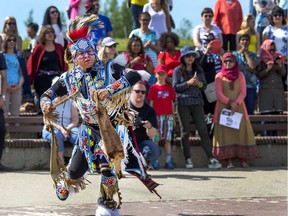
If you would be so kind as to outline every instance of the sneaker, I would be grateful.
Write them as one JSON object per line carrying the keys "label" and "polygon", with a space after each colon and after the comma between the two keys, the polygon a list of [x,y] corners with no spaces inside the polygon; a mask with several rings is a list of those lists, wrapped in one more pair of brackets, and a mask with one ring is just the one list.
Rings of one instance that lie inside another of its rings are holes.
{"label": "sneaker", "polygon": [[152,165],[153,169],[155,170],[159,170],[159,161],[157,160],[153,162]]}
{"label": "sneaker", "polygon": [[192,169],[193,168],[193,164],[191,158],[188,158],[186,161],[186,168],[188,169]]}
{"label": "sneaker", "polygon": [[169,161],[165,163],[165,168],[171,170],[173,170],[175,166],[173,161]]}
{"label": "sneaker", "polygon": [[62,201],[66,200],[68,198],[69,194],[69,190],[68,190],[61,184],[57,184],[56,192],[56,196]]}
{"label": "sneaker", "polygon": [[212,158],[209,163],[208,166],[208,168],[213,169],[218,169],[222,168],[222,164],[217,160],[218,159]]}

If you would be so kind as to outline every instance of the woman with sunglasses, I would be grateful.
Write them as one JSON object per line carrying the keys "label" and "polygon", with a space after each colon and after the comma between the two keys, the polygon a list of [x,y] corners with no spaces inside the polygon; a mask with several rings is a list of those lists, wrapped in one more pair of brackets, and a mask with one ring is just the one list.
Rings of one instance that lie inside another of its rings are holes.
{"label": "woman with sunglasses", "polygon": [[[22,52],[22,39],[20,35],[19,34],[15,17],[11,16],[9,16],[5,18],[4,24],[2,30],[2,35],[1,33],[2,38],[1,38],[3,42],[5,38],[5,37],[9,35],[15,35],[16,39],[16,48],[17,52]],[[2,49],[2,45],[0,48],[1,49]],[[1,46],[1,42],[0,44]]]}
{"label": "woman with sunglasses", "polygon": [[285,64],[287,64],[287,53],[288,31],[288,27],[286,22],[284,10],[277,6],[272,10],[272,14],[271,24],[266,27],[263,32],[263,41],[267,39],[272,39],[275,43],[276,47],[276,51],[282,54],[285,60]]}
{"label": "woman with sunglasses", "polygon": [[[280,53],[281,54],[284,61],[285,66],[287,69],[288,55],[287,49],[288,39],[288,27],[287,22],[285,18],[285,14],[283,9],[278,6],[276,6],[272,11],[272,17],[271,24],[266,27],[263,32],[263,41],[267,39],[271,39],[274,41],[276,48],[276,52]],[[283,77],[282,80],[283,85],[284,83],[284,88],[286,92],[287,90],[287,77]]]}
{"label": "woman with sunglasses", "polygon": [[192,169],[193,165],[191,157],[189,140],[190,134],[190,127],[191,121],[190,117],[192,117],[196,125],[199,134],[201,138],[201,143],[206,154],[209,160],[208,167],[212,169],[218,169],[223,166],[213,157],[212,152],[211,142],[206,125],[203,105],[204,105],[202,92],[206,87],[206,80],[202,68],[196,63],[195,59],[199,57],[199,53],[190,46],[185,46],[180,50],[181,54],[180,59],[181,64],[174,71],[173,75],[172,84],[175,90],[176,94],[176,99],[175,103],[176,107],[176,111],[180,122],[181,132],[181,143],[183,147],[183,151],[185,159],[185,164],[187,169]]}
{"label": "woman with sunglasses", "polygon": [[7,81],[7,85],[5,97],[6,101],[5,102],[5,109],[6,115],[17,116],[19,116],[19,110],[21,105],[22,99],[22,86],[24,82],[24,80],[21,69],[20,64],[17,57],[16,40],[16,36],[14,35],[7,35],[3,43],[3,51],[6,62],[7,68],[6,73]]}
{"label": "woman with sunglasses", "polygon": [[30,80],[30,84],[34,86],[36,94],[35,97],[36,101],[35,102],[39,109],[39,99],[42,94],[51,86],[52,81],[54,77],[59,76],[64,72],[68,70],[68,66],[64,60],[64,48],[59,44],[54,41],[56,36],[53,28],[51,25],[47,25],[42,27],[38,38],[39,44],[35,46],[34,50],[28,60],[27,65],[27,69]]}
{"label": "woman with sunglasses", "polygon": [[[19,61],[23,77],[24,77],[23,92],[22,90],[23,96],[23,98],[32,98],[32,94],[26,67],[26,60],[22,54],[22,39],[18,32],[17,23],[15,17],[9,16],[5,18],[5,20],[4,25],[2,30],[2,34],[0,38],[0,46],[1,44],[1,39],[4,40],[4,38],[8,35],[14,35],[16,38],[16,46],[18,61]],[[1,51],[2,47],[2,45],[0,48]]]}
{"label": "woman with sunglasses", "polygon": [[205,39],[206,39],[205,34],[212,33],[214,36],[215,40],[220,40],[222,46],[222,32],[218,26],[212,24],[212,22],[214,15],[213,10],[210,8],[204,8],[201,13],[201,19],[203,22],[203,24],[197,25],[193,30],[193,31],[192,35],[194,44],[196,48],[202,50],[204,49]]}
{"label": "woman with sunglasses", "polygon": [[98,58],[105,63],[103,64],[106,65],[106,64],[109,60],[113,59],[118,55],[117,46],[119,43],[115,41],[112,37],[107,37],[102,40],[102,44],[100,49],[98,53]]}
{"label": "woman with sunglasses", "polygon": [[66,38],[65,40],[66,34],[66,29],[64,25],[62,24],[61,20],[60,13],[57,7],[53,6],[51,6],[47,8],[45,12],[41,28],[47,25],[51,25],[53,28],[56,36],[54,40],[55,40],[55,42],[60,44],[64,47],[66,47],[67,43]]}
{"label": "woman with sunglasses", "polygon": [[[244,74],[239,71],[238,63],[236,57],[231,53],[227,53],[223,55],[223,63],[221,71],[216,75],[215,79],[217,100],[213,120],[215,124],[213,139],[213,152],[218,160],[227,160],[227,168],[234,168],[234,159],[239,159],[242,167],[245,168],[249,167],[247,160],[258,157],[258,152],[254,136],[254,133],[249,118],[244,101],[246,94],[246,83]],[[231,110],[231,114],[237,112],[243,114],[239,129],[231,128],[220,124],[220,116],[224,108]]]}

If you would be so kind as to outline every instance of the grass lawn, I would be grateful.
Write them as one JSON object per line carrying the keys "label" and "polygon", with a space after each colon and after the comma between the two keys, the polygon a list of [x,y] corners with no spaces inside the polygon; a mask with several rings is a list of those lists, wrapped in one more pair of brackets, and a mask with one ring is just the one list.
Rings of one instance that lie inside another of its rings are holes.
{"label": "grass lawn", "polygon": [[[128,38],[114,38],[119,44],[117,48],[118,51],[125,51],[126,49],[127,44],[128,42]],[[180,49],[182,47],[186,45],[193,45],[193,43],[192,39],[180,39],[180,44],[178,48]],[[23,44],[22,45],[23,49],[26,49],[28,47],[29,41],[27,40],[23,40]]]}

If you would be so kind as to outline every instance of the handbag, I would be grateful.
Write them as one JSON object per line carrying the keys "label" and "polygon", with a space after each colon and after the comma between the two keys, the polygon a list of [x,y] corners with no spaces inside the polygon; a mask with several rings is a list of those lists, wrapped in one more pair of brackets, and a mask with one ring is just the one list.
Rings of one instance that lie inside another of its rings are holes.
{"label": "handbag", "polygon": [[215,85],[215,81],[213,82],[208,84],[205,90],[204,91],[206,97],[209,103],[212,103],[216,101],[217,99]]}

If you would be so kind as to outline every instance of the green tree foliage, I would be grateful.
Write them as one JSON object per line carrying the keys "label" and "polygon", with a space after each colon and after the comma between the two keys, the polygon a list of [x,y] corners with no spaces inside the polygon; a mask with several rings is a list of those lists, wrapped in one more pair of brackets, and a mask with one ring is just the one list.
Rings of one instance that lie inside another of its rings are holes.
{"label": "green tree foliage", "polygon": [[128,38],[128,37],[130,33],[133,29],[133,25],[132,14],[129,8],[128,9],[125,1],[122,4],[120,14],[121,12],[121,19],[122,19],[121,21],[123,25],[122,24],[123,28],[124,38]]}
{"label": "green tree foliage", "polygon": [[24,25],[26,26],[30,23],[33,22],[34,18],[33,20],[33,10],[32,8],[29,12],[28,17],[26,21],[24,21]]}
{"label": "green tree foliage", "polygon": [[188,39],[192,37],[191,34],[192,36],[192,28],[193,26],[191,21],[186,18],[183,18],[180,23],[180,28],[178,28],[177,27],[176,32],[180,38],[183,38]]}
{"label": "green tree foliage", "polygon": [[67,19],[66,18],[67,14],[65,11],[65,14],[62,10],[60,13],[60,15],[61,23],[65,26],[67,26]]}
{"label": "green tree foliage", "polygon": [[117,0],[106,0],[104,4],[104,9],[103,14],[109,17],[110,20],[113,28],[113,37],[122,38],[127,38],[132,29],[133,24],[132,17],[130,10],[126,7],[126,1],[122,2],[122,4],[120,8],[119,8]]}

